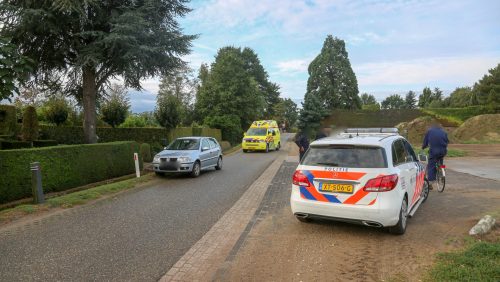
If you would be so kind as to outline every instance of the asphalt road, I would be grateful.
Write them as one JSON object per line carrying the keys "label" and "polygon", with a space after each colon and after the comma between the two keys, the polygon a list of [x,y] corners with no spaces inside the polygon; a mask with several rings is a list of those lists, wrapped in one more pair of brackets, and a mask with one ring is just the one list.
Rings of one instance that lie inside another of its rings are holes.
{"label": "asphalt road", "polygon": [[243,154],[241,151],[225,158],[222,171],[208,171],[196,179],[186,177],[166,178],[151,187],[136,189],[96,203],[66,211],[14,229],[3,228],[0,232],[0,281],[79,281],[84,280],[113,281],[156,281],[196,242],[208,231],[211,227],[240,197],[248,187],[281,152]]}

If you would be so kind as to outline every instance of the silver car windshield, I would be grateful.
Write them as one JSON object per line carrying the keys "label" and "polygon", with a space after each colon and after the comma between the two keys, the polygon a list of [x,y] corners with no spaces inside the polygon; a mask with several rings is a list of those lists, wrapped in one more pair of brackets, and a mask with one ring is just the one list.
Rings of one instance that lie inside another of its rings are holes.
{"label": "silver car windshield", "polygon": [[200,145],[200,140],[198,139],[177,139],[171,143],[166,149],[167,150],[198,150]]}

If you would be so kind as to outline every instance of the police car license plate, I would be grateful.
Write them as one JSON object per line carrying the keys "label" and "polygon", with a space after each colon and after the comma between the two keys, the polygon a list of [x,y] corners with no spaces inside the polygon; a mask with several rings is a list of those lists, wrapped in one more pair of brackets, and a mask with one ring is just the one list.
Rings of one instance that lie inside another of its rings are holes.
{"label": "police car license plate", "polygon": [[322,183],[320,187],[320,191],[328,192],[347,193],[353,193],[353,185],[351,184],[347,184],[327,183]]}

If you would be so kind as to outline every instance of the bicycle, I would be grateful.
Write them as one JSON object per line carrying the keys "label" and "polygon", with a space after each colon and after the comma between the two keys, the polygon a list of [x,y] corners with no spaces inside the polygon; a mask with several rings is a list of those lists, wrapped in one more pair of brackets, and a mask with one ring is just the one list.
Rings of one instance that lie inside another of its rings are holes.
{"label": "bicycle", "polygon": [[[446,167],[443,162],[444,162],[444,158],[439,158],[436,163],[435,170],[436,168],[436,173],[437,191],[441,193],[442,192],[444,191],[446,183],[446,173],[445,171]],[[428,156],[424,154],[420,153],[419,158],[423,156],[424,158],[421,159],[422,162],[428,162]],[[427,176],[427,170],[426,172],[425,179],[425,183],[429,186],[429,182]]]}
{"label": "bicycle", "polygon": [[443,162],[444,162],[444,159],[440,157],[436,163],[436,173],[437,191],[439,192],[443,192],[445,188],[446,182],[446,175],[445,171],[446,167]]}

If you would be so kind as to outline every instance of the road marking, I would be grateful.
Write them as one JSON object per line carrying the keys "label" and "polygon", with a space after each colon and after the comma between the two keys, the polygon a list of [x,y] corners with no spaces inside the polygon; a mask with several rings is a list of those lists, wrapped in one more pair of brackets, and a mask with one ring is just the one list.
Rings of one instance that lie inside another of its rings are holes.
{"label": "road marking", "polygon": [[159,281],[163,282],[170,281],[204,281],[211,280],[221,264],[225,262],[226,258],[255,213],[271,182],[287,155],[281,153],[277,158],[251,186],[247,190],[242,196],[212,227],[203,237],[190,248]]}

